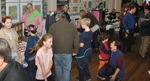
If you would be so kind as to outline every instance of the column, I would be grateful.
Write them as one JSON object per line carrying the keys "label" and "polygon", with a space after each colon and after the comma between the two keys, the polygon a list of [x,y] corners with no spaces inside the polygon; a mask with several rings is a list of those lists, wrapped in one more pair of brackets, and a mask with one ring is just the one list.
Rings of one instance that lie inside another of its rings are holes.
{"label": "column", "polygon": [[57,0],[48,0],[47,3],[48,7],[47,5],[48,11],[47,9],[48,13],[50,11],[56,11],[57,9]]}
{"label": "column", "polygon": [[[2,16],[1,18],[1,12],[0,14],[0,23],[2,19],[1,20]],[[0,8],[1,6],[1,0],[0,1]],[[1,11],[1,7],[0,10]]]}

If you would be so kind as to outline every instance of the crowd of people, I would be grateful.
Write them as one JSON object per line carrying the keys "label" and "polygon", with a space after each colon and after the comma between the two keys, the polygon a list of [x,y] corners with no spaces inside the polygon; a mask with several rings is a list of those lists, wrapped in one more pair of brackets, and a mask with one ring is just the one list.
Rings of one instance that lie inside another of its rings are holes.
{"label": "crowd of people", "polygon": [[[93,14],[89,12],[84,9],[80,10],[80,16],[77,27],[70,23],[71,19],[68,13],[67,14],[68,8],[66,5],[62,7],[63,11],[61,13],[57,13],[55,17],[56,22],[50,26],[48,30],[46,30],[47,34],[42,35],[43,24],[41,14],[37,10],[33,9],[32,3],[27,3],[27,11],[23,15],[20,20],[25,23],[24,34],[28,39],[26,49],[24,55],[26,59],[21,58],[20,50],[18,50],[18,35],[16,31],[11,28],[12,24],[12,20],[10,16],[6,16],[2,18],[2,23],[3,27],[0,30],[0,80],[5,81],[64,81],[70,81],[70,72],[73,55],[76,59],[77,67],[79,74],[76,78],[77,81],[84,81],[84,78],[86,78],[86,81],[91,81],[92,79],[88,66],[88,62],[92,60],[92,48],[99,52],[99,63],[97,75],[101,80],[112,81],[116,81],[123,77],[125,72],[124,63],[124,59],[123,54],[130,53],[135,53],[131,48],[132,43],[134,43],[134,36],[135,30],[140,29],[139,33],[140,33],[139,49],[138,50],[140,55],[145,58],[148,47],[148,43],[150,42],[150,27],[149,29],[150,21],[150,8],[143,4],[144,11],[141,16],[142,10],[140,13],[141,8],[135,3],[133,4],[129,3],[121,9],[120,16],[120,25],[119,38],[121,42],[122,40],[123,45],[117,40],[113,40],[109,46],[109,43],[110,35],[106,32],[100,30],[101,25]],[[116,19],[116,11],[114,8],[109,15],[109,19]],[[103,11],[103,3],[100,3],[95,9],[99,11]],[[52,70],[53,64],[55,67],[55,71],[56,77],[53,77]],[[23,68],[22,65],[27,64],[27,66]],[[107,21],[104,20],[103,23]],[[37,33],[37,28],[39,30]],[[105,14],[102,15],[105,16]],[[39,29],[38,27],[39,24]]]}

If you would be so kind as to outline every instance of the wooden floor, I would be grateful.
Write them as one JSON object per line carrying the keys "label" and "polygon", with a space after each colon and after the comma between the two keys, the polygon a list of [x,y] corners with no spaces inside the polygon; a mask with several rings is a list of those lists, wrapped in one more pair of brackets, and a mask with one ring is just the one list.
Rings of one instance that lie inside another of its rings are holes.
{"label": "wooden floor", "polygon": [[[125,68],[125,76],[120,80],[123,81],[150,81],[150,75],[148,74],[148,70],[150,70],[150,61],[149,63],[150,59],[149,60],[148,56],[144,59],[142,59],[140,55],[137,53],[132,53],[134,54],[126,53],[128,54],[124,54]],[[97,70],[99,63],[98,55],[100,54],[96,53],[93,53],[92,57],[92,61],[89,62],[89,68],[91,73],[92,79],[92,81],[102,81],[96,76],[97,74]],[[75,79],[78,75],[78,70],[77,70],[75,58],[73,58],[72,67],[71,72],[70,81],[76,81],[76,79]],[[138,38],[135,42],[135,43],[132,47],[132,49],[136,51],[138,48]],[[118,32],[114,32],[113,35],[114,36],[110,38],[112,39],[118,39],[118,34],[117,36]]]}

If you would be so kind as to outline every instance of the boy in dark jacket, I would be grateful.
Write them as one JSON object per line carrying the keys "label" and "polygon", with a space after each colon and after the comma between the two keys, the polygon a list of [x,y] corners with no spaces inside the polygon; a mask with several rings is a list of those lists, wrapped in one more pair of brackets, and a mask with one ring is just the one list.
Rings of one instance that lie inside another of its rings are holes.
{"label": "boy in dark jacket", "polygon": [[86,29],[81,33],[80,38],[80,46],[79,51],[75,58],[76,58],[79,72],[79,77],[75,78],[78,80],[76,81],[84,81],[84,78],[85,76],[87,81],[91,81],[91,77],[88,67],[88,61],[90,61],[92,56],[92,51],[91,46],[92,36],[93,36],[92,32],[89,27],[91,22],[92,21],[88,18],[83,18],[81,21],[81,25],[83,29]]}

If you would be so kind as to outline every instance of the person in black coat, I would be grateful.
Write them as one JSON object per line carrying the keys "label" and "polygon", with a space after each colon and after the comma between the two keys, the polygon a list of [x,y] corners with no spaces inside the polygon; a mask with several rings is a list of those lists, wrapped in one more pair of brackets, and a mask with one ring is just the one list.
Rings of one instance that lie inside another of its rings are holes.
{"label": "person in black coat", "polygon": [[62,6],[63,11],[62,12],[66,17],[66,18],[68,21],[69,23],[71,21],[70,16],[67,11],[68,11],[68,6],[64,5],[66,6]]}
{"label": "person in black coat", "polygon": [[109,12],[109,16],[110,20],[115,19],[116,19],[116,10],[114,8],[110,14]]}
{"label": "person in black coat", "polygon": [[22,66],[23,65],[21,65],[17,62],[12,60],[11,57],[12,59],[11,53],[11,49],[8,43],[5,39],[1,38],[0,39],[0,67],[1,65],[0,70],[0,81],[30,81],[28,76],[25,70]]}
{"label": "person in black coat", "polygon": [[150,17],[149,10],[148,9],[144,9],[144,13],[146,14],[143,14],[140,18],[141,21],[140,26],[140,30],[141,42],[140,49],[139,53],[141,54],[142,58],[145,58],[147,50],[149,46],[150,38]]}

